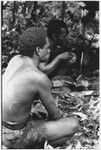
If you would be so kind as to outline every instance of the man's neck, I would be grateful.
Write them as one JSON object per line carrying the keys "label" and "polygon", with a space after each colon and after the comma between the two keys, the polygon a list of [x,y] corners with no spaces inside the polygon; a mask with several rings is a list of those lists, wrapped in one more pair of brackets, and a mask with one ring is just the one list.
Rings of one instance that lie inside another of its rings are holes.
{"label": "man's neck", "polygon": [[34,56],[32,57],[24,57],[24,58],[26,62],[34,67],[38,68],[39,66],[40,61],[39,60],[37,57],[38,56]]}

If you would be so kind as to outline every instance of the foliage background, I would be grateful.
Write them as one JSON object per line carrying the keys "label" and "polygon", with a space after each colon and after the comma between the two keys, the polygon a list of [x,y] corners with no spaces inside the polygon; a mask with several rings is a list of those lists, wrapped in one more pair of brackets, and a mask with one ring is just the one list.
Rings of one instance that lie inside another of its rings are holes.
{"label": "foliage background", "polygon": [[[8,1],[6,2],[2,1],[1,4],[1,34],[2,40],[1,38],[2,48],[2,74],[5,70],[9,61],[14,55],[19,53],[18,48],[18,39],[21,33],[28,28],[33,26],[42,27],[46,27],[47,23],[52,19],[59,19],[65,21],[67,25],[69,33],[67,36],[67,41],[72,51],[80,53],[84,48],[89,49],[91,40],[87,41],[84,38],[85,31],[89,31],[92,37],[97,34],[99,34],[99,25],[98,21],[92,21],[85,25],[82,22],[83,15],[84,15],[81,7],[85,4],[80,1],[51,1]],[[56,81],[52,91],[54,96],[56,100],[57,105],[62,112],[63,116],[74,115],[78,116],[81,120],[81,129],[70,139],[61,147],[57,148],[66,148],[64,149],[70,148],[74,149],[79,148],[84,149],[82,148],[94,149],[99,142],[99,85],[99,77],[95,75],[92,79],[88,79],[80,78],[78,81],[76,78],[76,87],[74,81],[67,78],[56,79]],[[46,142],[44,148],[53,149],[53,147]],[[79,86],[83,87],[79,92]],[[58,84],[62,81],[62,86]],[[86,93],[82,93],[83,90]],[[86,82],[87,84],[89,86],[86,86]]]}
{"label": "foliage background", "polygon": [[[67,40],[69,45],[71,49],[71,51],[74,51],[78,53],[82,53],[80,51],[84,49],[84,46],[89,48],[89,45],[90,41],[88,42],[82,38],[80,37],[84,37],[84,27],[82,23],[83,13],[83,9],[81,9],[81,5],[85,5],[84,4],[83,2],[63,1],[53,1],[55,2],[49,1],[22,1],[13,1],[3,2],[2,0],[1,4],[2,10],[1,8],[2,27],[1,31],[2,35],[2,61],[3,73],[9,61],[13,55],[14,54],[18,52],[18,38],[21,33],[28,28],[34,26],[42,27],[46,27],[47,23],[52,19],[60,19],[66,22],[68,29],[69,33],[67,36]],[[92,22],[93,28],[90,24],[90,30],[92,31],[89,31],[92,36],[97,33],[98,35],[99,30],[98,23],[96,22]],[[86,29],[89,30],[88,26]]]}

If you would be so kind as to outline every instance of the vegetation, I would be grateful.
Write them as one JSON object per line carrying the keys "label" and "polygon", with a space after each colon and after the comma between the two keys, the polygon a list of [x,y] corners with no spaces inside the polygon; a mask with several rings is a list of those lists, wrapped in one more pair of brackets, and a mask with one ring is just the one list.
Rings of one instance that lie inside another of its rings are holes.
{"label": "vegetation", "polygon": [[[76,1],[77,2],[71,1],[35,1],[8,1],[6,2],[2,1],[1,4],[2,9],[1,10],[1,15],[2,27],[1,31],[2,41],[2,75],[6,68],[9,61],[14,55],[19,53],[18,48],[18,39],[22,32],[28,28],[33,26],[44,27],[46,28],[47,23],[52,19],[59,19],[65,21],[67,25],[69,33],[67,36],[67,41],[72,51],[77,55],[79,67],[74,70],[75,66],[73,69],[73,73],[66,77],[58,78],[53,81],[54,85],[53,90],[52,89],[53,94],[56,99],[57,105],[63,113],[63,116],[74,115],[80,118],[81,124],[81,128],[71,139],[67,140],[66,144],[59,148],[83,148],[94,148],[98,144],[99,134],[99,76],[95,70],[99,68],[99,47],[98,43],[99,25],[98,9],[99,8],[95,7],[96,9],[86,8],[84,9],[88,9],[88,17],[89,18],[85,17],[87,11],[83,11],[85,4],[84,2]],[[80,74],[86,72],[92,72],[92,78],[85,78],[85,76],[79,76]],[[53,149],[53,148],[46,140],[44,148]],[[80,78],[76,78],[75,81],[73,80],[74,76]],[[83,53],[83,60],[80,58]],[[44,110],[42,107],[42,111]],[[38,104],[37,103],[36,108]],[[61,85],[60,83],[61,80]],[[93,4],[92,7],[93,8]]]}

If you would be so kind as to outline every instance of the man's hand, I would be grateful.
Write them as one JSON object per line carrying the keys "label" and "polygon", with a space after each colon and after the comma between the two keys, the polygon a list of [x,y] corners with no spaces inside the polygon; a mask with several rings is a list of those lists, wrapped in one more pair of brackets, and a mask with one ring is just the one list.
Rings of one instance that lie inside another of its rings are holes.
{"label": "man's hand", "polygon": [[69,61],[70,63],[74,63],[76,60],[77,59],[75,54],[72,52],[70,52],[69,55]]}
{"label": "man's hand", "polygon": [[58,57],[60,60],[64,60],[69,59],[69,52],[65,52],[60,54],[59,53]]}
{"label": "man's hand", "polygon": [[65,52],[63,53],[58,55],[59,59],[62,60],[66,60],[67,59],[70,63],[74,63],[76,60],[76,55],[74,53],[70,52]]}

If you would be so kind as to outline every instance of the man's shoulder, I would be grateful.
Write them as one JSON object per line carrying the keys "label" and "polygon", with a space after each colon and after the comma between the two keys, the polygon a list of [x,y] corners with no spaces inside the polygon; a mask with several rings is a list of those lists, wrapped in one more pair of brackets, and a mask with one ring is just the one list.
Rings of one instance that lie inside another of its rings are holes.
{"label": "man's shoulder", "polygon": [[35,67],[35,68],[31,66],[28,65],[28,66],[25,65],[21,67],[19,71],[20,74],[19,75],[20,78],[23,78],[23,81],[26,82],[31,83],[32,86],[32,84],[38,86],[36,85],[41,86],[46,86],[51,83],[50,82],[50,81],[46,74],[45,74],[39,70]]}
{"label": "man's shoulder", "polygon": [[34,79],[38,81],[39,82],[40,80],[41,83],[47,81],[45,80],[49,80],[46,74],[37,69],[29,68],[28,67],[27,75],[29,75],[29,77],[33,80]]}
{"label": "man's shoulder", "polygon": [[51,82],[49,78],[48,78],[46,74],[40,71],[36,72],[33,74],[32,80],[36,83],[37,86],[38,84],[38,87],[47,88],[51,87]]}
{"label": "man's shoulder", "polygon": [[37,72],[33,71],[32,74],[33,74],[33,78],[34,78],[39,82],[41,83],[39,84],[44,84],[42,83],[46,84],[45,83],[50,81],[46,74],[40,71],[35,71]]}

